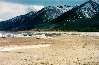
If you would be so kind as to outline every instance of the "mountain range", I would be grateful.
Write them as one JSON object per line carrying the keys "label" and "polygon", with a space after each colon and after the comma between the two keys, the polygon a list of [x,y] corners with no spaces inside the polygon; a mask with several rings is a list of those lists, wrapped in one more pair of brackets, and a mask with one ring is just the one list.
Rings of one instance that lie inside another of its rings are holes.
{"label": "mountain range", "polygon": [[64,13],[60,16],[57,18],[53,20],[52,21],[56,24],[60,26],[54,28],[54,29],[65,30],[72,31],[70,30],[75,31],[99,31],[99,4],[91,0],[88,1],[83,4],[79,6],[75,7],[69,11]]}
{"label": "mountain range", "polygon": [[77,6],[73,7],[64,5],[65,6],[49,6],[44,8],[37,12],[34,12],[32,11],[24,15],[21,15],[5,21],[0,22],[0,30],[10,31],[10,30],[14,31],[19,30],[25,30],[38,29],[43,30],[41,29],[52,30],[56,30],[71,31],[99,31],[99,5],[98,3],[91,0],[88,1],[84,3],[79,6]]}

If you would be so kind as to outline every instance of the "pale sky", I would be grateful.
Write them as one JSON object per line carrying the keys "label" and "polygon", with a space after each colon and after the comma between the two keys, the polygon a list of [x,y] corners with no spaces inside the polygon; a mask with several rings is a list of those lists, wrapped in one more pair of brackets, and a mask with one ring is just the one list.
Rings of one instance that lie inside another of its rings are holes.
{"label": "pale sky", "polygon": [[29,5],[17,3],[7,2],[1,2],[0,0],[0,21],[2,21],[7,20],[20,15],[23,15],[31,11],[38,11],[42,9],[43,8],[45,7],[41,5]]}

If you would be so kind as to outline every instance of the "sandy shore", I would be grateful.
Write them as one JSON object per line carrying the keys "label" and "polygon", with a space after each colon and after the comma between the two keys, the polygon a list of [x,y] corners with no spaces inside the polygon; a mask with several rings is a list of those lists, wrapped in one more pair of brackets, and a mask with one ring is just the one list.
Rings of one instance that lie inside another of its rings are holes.
{"label": "sandy shore", "polygon": [[71,35],[61,35],[63,36],[58,36],[54,37],[51,39],[44,39],[40,38],[42,39],[32,38],[0,38],[0,65],[99,65],[99,37],[97,36],[87,36]]}

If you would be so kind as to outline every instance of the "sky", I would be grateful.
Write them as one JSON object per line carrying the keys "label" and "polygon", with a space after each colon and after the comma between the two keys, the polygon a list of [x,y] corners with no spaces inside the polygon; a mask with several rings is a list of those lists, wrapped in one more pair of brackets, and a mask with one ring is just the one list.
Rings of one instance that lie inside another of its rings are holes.
{"label": "sky", "polygon": [[66,4],[71,5],[80,4],[88,0],[0,0],[1,1],[9,2],[16,3],[24,4],[28,4],[31,5],[29,4],[36,5],[40,5],[47,6],[52,5],[56,5],[59,4],[57,5],[62,4]]}
{"label": "sky", "polygon": [[64,5],[69,5],[74,6],[75,5],[79,5],[85,2],[86,1],[88,0],[0,0],[0,20],[7,20],[16,16],[22,15],[27,13],[32,10],[36,11],[40,10],[45,7],[48,6]]}

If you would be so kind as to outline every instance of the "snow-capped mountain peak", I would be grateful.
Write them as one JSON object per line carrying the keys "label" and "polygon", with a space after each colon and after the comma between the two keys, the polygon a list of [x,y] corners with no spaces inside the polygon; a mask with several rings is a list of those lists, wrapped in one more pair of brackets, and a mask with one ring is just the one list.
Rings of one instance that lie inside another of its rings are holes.
{"label": "snow-capped mountain peak", "polygon": [[99,12],[99,4],[91,0],[88,1],[83,4],[79,6],[79,10],[81,10],[83,14],[84,15],[88,18],[91,18],[92,17]]}

